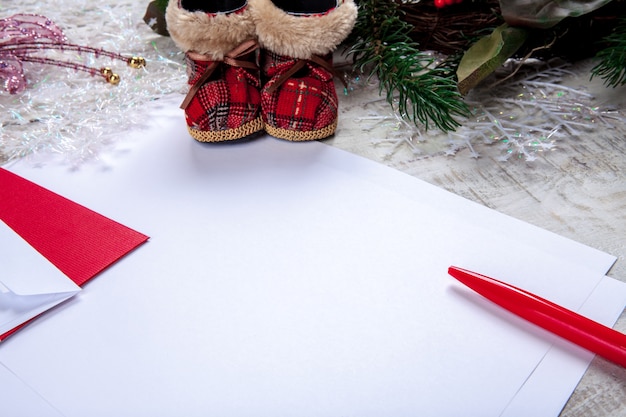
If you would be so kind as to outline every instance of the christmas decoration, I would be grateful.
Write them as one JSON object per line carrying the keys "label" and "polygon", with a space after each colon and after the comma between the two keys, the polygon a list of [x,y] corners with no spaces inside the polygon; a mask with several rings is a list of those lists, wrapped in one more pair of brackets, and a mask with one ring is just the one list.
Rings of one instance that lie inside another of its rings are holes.
{"label": "christmas decoration", "polygon": [[[533,0],[530,4],[516,0],[500,0],[500,8],[505,23],[494,30],[492,34],[479,40],[466,51],[460,63],[457,73],[460,91],[464,94],[476,85],[492,72],[508,58],[513,56],[526,42],[526,38],[531,38],[531,32],[539,30],[550,30],[570,16],[580,16],[591,12],[607,4],[611,0],[572,1],[565,3],[554,2],[553,0]],[[552,39],[549,44],[539,45],[523,57],[529,59],[537,49],[549,49],[556,39]],[[485,48],[485,45],[494,45],[494,41],[498,43],[498,49]]]}
{"label": "christmas decoration", "polygon": [[[416,56],[424,51],[433,51],[446,55],[444,61],[449,71],[456,71],[456,74],[447,74],[448,81],[458,87],[459,94],[466,94],[511,58],[523,61],[532,58],[548,59],[557,56],[574,60],[582,58],[581,51],[598,52],[598,42],[608,35],[618,20],[615,14],[624,16],[624,0],[597,0],[586,2],[574,1],[559,5],[551,0],[537,0],[524,8],[518,0],[476,0],[442,8],[428,1],[360,0],[360,18],[366,18],[366,24],[356,26],[352,39],[368,41],[359,43],[355,53],[366,50],[370,61],[357,59],[357,63],[376,61],[379,50],[404,51]],[[421,72],[411,71],[393,75],[392,79],[401,92],[383,80],[395,69],[398,62],[380,54],[378,60],[389,59],[387,73],[380,73],[382,87],[387,90],[390,102],[397,100],[400,113],[404,114],[404,104],[431,109],[427,114],[412,119],[429,128],[428,120],[447,120],[448,124],[434,122],[434,127],[447,131],[455,130],[461,124],[466,113],[460,114],[458,110],[464,106],[462,95],[430,96],[428,90],[420,91],[414,83],[417,74],[423,79],[437,80],[438,73],[428,73],[428,66]],[[626,68],[626,61],[613,51],[604,55],[599,53],[598,57],[605,60],[612,55],[613,72],[618,74]],[[609,39],[614,48],[619,49],[618,37],[625,45],[624,32],[617,30]],[[398,22],[389,31],[390,16],[395,16]],[[409,39],[398,37],[398,33],[407,34]],[[582,43],[579,37],[588,37]]]}
{"label": "christmas decoration", "polygon": [[[79,166],[86,163],[106,164],[105,153],[125,142],[132,141],[133,137],[124,133],[132,128],[144,126],[154,120],[159,101],[172,94],[181,92],[185,88],[184,77],[185,69],[181,62],[181,53],[171,45],[171,40],[154,33],[141,19],[146,7],[145,3],[128,0],[118,1],[96,7],[84,0],[69,0],[60,7],[46,7],[46,17],[62,30],[69,43],[92,48],[96,51],[105,50],[126,57],[138,55],[146,59],[146,67],[136,69],[124,64],[118,66],[105,55],[71,50],[39,49],[30,55],[87,66],[95,73],[93,77],[89,71],[76,71],[71,65],[67,67],[24,61],[22,67],[26,80],[26,89],[11,95],[0,83],[0,164],[33,154],[71,166]],[[24,0],[3,5],[3,17],[39,13],[42,9],[41,1]],[[119,84],[114,86],[104,81],[99,68],[108,65],[120,78]]]}
{"label": "christmas decoration", "polygon": [[352,45],[349,51],[354,57],[354,65],[359,71],[376,75],[380,81],[381,90],[386,90],[388,102],[393,105],[397,103],[398,111],[414,122],[423,124],[428,128],[431,124],[444,131],[453,130],[461,124],[454,117],[468,115],[468,110],[457,89],[454,73],[455,61],[424,52],[419,49],[419,45],[408,37],[412,27],[402,19],[397,3],[390,1],[373,0],[359,2],[359,15],[353,33],[348,41]]}
{"label": "christmas decoration", "polygon": [[465,95],[472,88],[502,65],[514,52],[518,50],[525,41],[527,37],[526,31],[505,24],[498,27],[489,35],[480,39],[469,48],[462,58],[457,69],[458,87],[460,92]]}
{"label": "christmas decoration", "polygon": [[607,47],[598,52],[597,56],[600,61],[592,70],[592,77],[597,76],[605,80],[605,85],[615,87],[622,85],[626,85],[626,16],[622,16],[618,22],[613,32],[603,40]]}
{"label": "christmas decoration", "polygon": [[266,132],[275,137],[292,141],[324,139],[334,134],[338,123],[338,98],[333,80],[333,52],[351,32],[357,16],[357,8],[353,0],[308,1],[296,2],[281,0],[248,0],[255,25],[255,30],[261,49],[260,61],[263,77],[266,81],[261,90],[262,113]]}
{"label": "christmas decoration", "polygon": [[440,8],[442,8],[446,6],[450,6],[454,4],[457,4],[462,2],[462,0],[434,0],[434,3],[435,7]]}
{"label": "christmas decoration", "polygon": [[[561,85],[561,77],[589,70],[592,66],[554,66],[554,56],[574,63],[597,54],[597,62],[608,62],[613,74],[622,74],[626,61],[618,55],[624,44],[624,0],[613,0],[598,10],[578,17],[569,17],[549,29],[528,29],[526,40],[516,53],[465,95],[449,95],[446,105],[456,103],[468,114],[451,116],[457,123],[449,130],[441,129],[427,116],[428,125],[421,121],[411,121],[411,100],[405,113],[399,111],[400,91],[388,91],[371,71],[371,64],[366,64],[361,71],[349,57],[345,69],[352,93],[342,97],[342,111],[354,105],[354,113],[344,115],[341,129],[362,129],[373,149],[387,149],[400,165],[419,157],[463,152],[495,159],[533,160],[545,152],[574,146],[600,126],[613,127],[616,136],[626,134],[621,108],[607,107],[604,100],[593,100],[603,79],[608,87],[623,87],[623,77],[613,78],[599,70],[566,87]],[[59,25],[71,43],[117,52],[125,56],[136,54],[146,57],[147,67],[137,70],[124,65],[114,68],[123,81],[115,87],[101,81],[102,75],[28,62],[22,64],[28,83],[24,91],[14,95],[0,87],[0,164],[33,153],[42,153],[62,160],[72,166],[99,159],[114,145],[133,138],[120,133],[155,120],[154,106],[170,95],[184,94],[188,87],[183,55],[170,39],[158,34],[142,21],[148,2],[120,0],[96,7],[85,0],[68,0],[62,8],[46,8],[46,16]],[[430,1],[380,1],[376,3],[391,8],[409,36],[404,40],[426,59],[422,75],[434,67],[451,80],[451,92],[456,88],[456,69],[462,55],[476,42],[503,24],[498,0],[467,0],[439,9]],[[99,71],[99,60],[94,55],[50,50],[44,56],[61,60],[70,59]],[[41,13],[41,2],[33,0],[4,4],[3,16]],[[442,111],[444,116],[452,114],[431,97],[416,95],[418,102]],[[354,46],[353,40],[359,36],[356,30],[345,44],[348,50]],[[359,0],[360,12],[375,2]],[[585,90],[589,78],[593,79],[594,90]],[[503,111],[505,103],[520,112]],[[530,73],[538,79],[521,82]],[[375,28],[362,26],[366,36]],[[433,83],[450,81],[432,78]],[[600,96],[617,95],[600,91]],[[501,127],[508,133],[497,133]]]}
{"label": "christmas decoration", "polygon": [[263,130],[263,123],[260,113],[260,85],[259,72],[255,57],[259,45],[253,38],[255,28],[249,9],[234,13],[208,13],[203,10],[188,10],[183,7],[183,3],[171,2],[166,11],[166,19],[169,33],[176,44],[185,54],[189,78],[189,91],[182,105],[189,134],[195,139],[202,142],[217,142],[240,139]]}
{"label": "christmas decoration", "polygon": [[358,0],[359,13],[356,25],[346,43],[353,60],[353,69],[365,76],[376,76],[380,81],[381,93],[385,93],[388,102],[395,107],[401,116],[427,129],[434,128],[444,131],[453,131],[460,126],[468,115],[469,108],[463,97],[509,59],[515,59],[522,63],[530,58],[547,59],[559,57],[575,61],[596,54],[600,62],[590,75],[604,77],[608,87],[624,84],[626,64],[624,49],[626,33],[623,22],[626,0],[596,0],[562,3],[551,0],[533,0],[530,4],[516,0],[477,0],[461,2],[456,0]]}
{"label": "christmas decoration", "polygon": [[472,156],[478,157],[477,146],[482,143],[494,145],[499,149],[498,160],[521,159],[525,161],[534,161],[543,153],[557,149],[559,141],[570,139],[582,138],[600,127],[611,129],[620,116],[609,109],[601,109],[595,104],[593,95],[583,86],[568,86],[563,82],[571,73],[571,63],[555,59],[549,61],[529,60],[523,68],[512,74],[511,68],[500,68],[489,83],[477,87],[465,98],[472,109],[472,114],[459,130],[448,136],[450,146],[447,152],[450,154],[466,147],[472,150]]}
{"label": "christmas decoration", "polygon": [[98,69],[76,62],[60,60],[40,55],[49,50],[76,52],[80,54],[92,54],[97,57],[103,56],[109,58],[126,62],[131,68],[141,68],[145,66],[145,59],[140,57],[133,57],[127,58],[119,54],[101,49],[74,44],[69,42],[60,28],[47,17],[33,14],[18,14],[7,18],[0,19],[0,78],[5,80],[5,89],[11,94],[22,92],[26,87],[26,78],[23,68],[23,63],[28,62],[63,67],[86,72],[93,76],[98,75],[105,79],[108,83],[118,85],[120,80],[119,75],[115,73],[108,67]]}
{"label": "christmas decoration", "polygon": [[376,83],[366,84],[361,79],[354,91],[354,103],[348,101],[348,106],[354,106],[352,129],[359,129],[367,134],[374,149],[381,151],[389,163],[399,167],[408,166],[415,161],[438,155],[452,156],[460,154],[475,158],[484,157],[497,161],[513,161],[534,162],[550,152],[563,152],[572,147],[580,146],[589,135],[610,134],[615,137],[626,137],[626,120],[617,108],[605,105],[600,106],[594,93],[604,88],[595,81],[591,90],[586,77],[577,75],[589,70],[590,65],[573,64],[559,59],[545,60],[529,59],[522,68],[517,68],[517,62],[510,61],[497,69],[491,78],[468,93],[464,100],[472,112],[455,131],[442,131],[433,127],[426,132],[424,125],[416,125],[390,110],[384,99],[363,104],[359,102],[365,91],[379,88]]}
{"label": "christmas decoration", "polygon": [[215,142],[242,139],[262,130],[275,137],[292,141],[325,139],[335,133],[338,119],[338,99],[333,79],[334,73],[332,53],[352,30],[357,14],[357,9],[353,0],[304,2],[300,3],[272,0],[230,0],[219,3],[169,2],[165,15],[169,33],[177,45],[185,52],[189,76],[190,89],[183,103],[189,134],[200,142]]}

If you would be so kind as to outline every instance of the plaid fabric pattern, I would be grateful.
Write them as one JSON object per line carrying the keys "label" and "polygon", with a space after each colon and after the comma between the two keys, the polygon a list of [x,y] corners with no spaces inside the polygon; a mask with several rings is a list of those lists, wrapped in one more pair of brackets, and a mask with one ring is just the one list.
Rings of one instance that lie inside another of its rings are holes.
{"label": "plaid fabric pattern", "polygon": [[[244,68],[230,66],[220,62],[218,67],[207,82],[202,85],[185,110],[186,122],[190,128],[202,131],[222,131],[236,129],[247,123],[251,122],[260,116],[260,82],[258,74]],[[190,86],[195,84],[205,71],[212,61],[201,61],[193,60],[187,55],[186,59],[189,78],[188,82]]]}
{"label": "plaid fabric pattern", "polygon": [[[333,74],[311,61],[307,61],[305,67],[288,79],[273,92],[268,92],[283,74],[295,65],[298,60],[288,57],[278,55],[269,51],[263,51],[262,64],[263,74],[266,80],[265,84],[261,92],[261,102],[263,119],[266,124],[275,128],[301,132],[319,131],[329,127],[336,122],[338,115],[338,100],[333,80]],[[327,56],[324,60],[331,61],[333,56]]]}

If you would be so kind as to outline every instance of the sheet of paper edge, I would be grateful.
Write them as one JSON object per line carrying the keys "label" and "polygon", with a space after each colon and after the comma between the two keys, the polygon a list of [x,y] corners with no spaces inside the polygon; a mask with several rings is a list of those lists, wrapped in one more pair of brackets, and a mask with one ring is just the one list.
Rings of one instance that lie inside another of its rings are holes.
{"label": "sheet of paper edge", "polygon": [[56,409],[31,387],[22,380],[3,364],[0,362],[0,385],[2,388],[2,395],[7,396],[14,400],[19,399],[24,406],[18,415],[13,415],[13,417],[29,417],[34,416],[63,417],[62,413]]}
{"label": "sheet of paper edge", "polygon": [[[429,204],[436,205],[439,209],[454,213],[457,198],[464,198],[442,188],[398,170],[386,166],[337,148],[332,148],[337,151],[326,155],[325,162],[340,171],[349,172],[355,167],[362,171],[372,172],[366,179],[385,188],[393,190],[407,197],[420,202],[424,202],[422,189],[429,188],[430,193],[437,194],[437,199],[428,201]],[[522,223],[528,227],[524,228],[525,234],[519,234],[515,237],[525,243],[532,245],[536,244],[535,237],[535,230],[539,229],[550,233],[561,238],[564,242],[557,248],[544,248],[558,257],[568,257],[580,251],[580,256],[587,256],[590,250],[596,252],[597,256],[604,257],[602,264],[603,274],[607,273],[617,260],[616,256],[602,251],[545,229],[523,221],[477,203],[473,202],[468,208],[472,212],[464,211],[463,216],[470,218],[478,218],[482,219],[488,215],[490,219],[486,224],[499,225],[501,221],[513,221]],[[350,160],[351,166],[345,166],[345,157],[340,153],[345,153],[351,156]],[[385,169],[385,175],[377,175],[376,173]],[[316,142],[317,145],[332,146],[321,142]]]}
{"label": "sheet of paper edge", "polygon": [[[303,152],[308,152],[308,148],[328,148],[329,152],[325,152],[324,163],[340,171],[351,173],[356,169],[367,174],[367,180],[377,185],[397,192],[416,201],[423,202],[423,189],[428,188],[430,193],[437,195],[437,199],[431,199],[428,203],[437,206],[439,209],[454,212],[457,199],[462,197],[406,173],[341,149],[336,148],[329,144],[317,141],[290,144]],[[180,97],[176,95],[172,95],[152,104],[152,119],[154,123],[151,128],[143,130],[137,142],[130,142],[125,145],[126,149],[144,146],[151,136],[150,131],[156,131],[160,133],[173,122],[182,120],[179,107]],[[601,263],[604,275],[608,272],[616,261],[617,257],[571,239],[563,237],[553,232],[549,232],[562,239],[562,243],[557,249],[547,246],[543,249],[557,256],[572,256],[572,253],[581,253],[573,258],[581,259],[589,255],[591,251],[601,258],[594,266],[599,268]],[[535,239],[535,233],[532,229],[543,229],[474,202],[471,206],[472,213],[466,211],[462,214],[470,218],[480,218],[489,217],[488,224],[498,225],[500,221],[514,221],[522,223],[530,227],[525,228],[527,234],[517,234],[517,238],[525,243],[533,245],[537,243]],[[27,168],[36,165],[47,165],[36,157],[33,162],[27,158],[23,160],[10,162],[3,166],[21,176],[22,169],[13,170],[20,165]],[[269,146],[281,146],[285,141],[277,139],[273,143],[269,140]],[[108,155],[101,155],[99,159],[104,162],[115,159]],[[254,140],[266,140],[274,138],[260,137]]]}
{"label": "sheet of paper edge", "polygon": [[[558,415],[574,391],[594,357],[594,354],[567,341],[559,339],[551,348],[506,408],[500,417],[525,417],[533,415]],[[618,306],[626,305],[626,283],[617,280],[609,277],[604,277],[578,312],[594,320],[609,326],[613,326],[624,310]],[[534,402],[536,398],[541,398],[546,392],[539,392],[547,386],[552,387],[550,393],[551,398],[557,398],[561,401],[550,401],[550,404],[561,404],[558,408]],[[556,376],[560,380],[558,385],[550,383]],[[572,385],[567,385],[562,381],[572,381]]]}
{"label": "sheet of paper edge", "polygon": [[[344,152],[351,156],[350,163],[346,166],[344,157],[332,152],[327,153],[324,162],[341,171],[352,171],[352,167],[357,167],[359,171],[365,171],[369,181],[383,187],[393,189],[408,197],[424,202],[422,190],[426,187],[431,187],[439,193],[436,203],[443,210],[449,211],[454,210],[454,203],[457,196],[435,186],[428,184],[409,175],[372,162],[337,149],[333,148],[333,152]],[[497,214],[502,219],[510,217],[474,203],[472,215],[481,216]],[[583,358],[576,372],[577,382],[582,375],[593,356],[583,351]],[[527,382],[510,404],[507,413],[514,413],[517,405],[523,399],[526,392]],[[553,351],[549,351],[544,360],[527,381],[542,377],[544,368],[543,366]],[[589,251],[589,247],[570,240],[571,244],[566,245],[568,251]],[[607,254],[602,254],[604,267],[608,270],[616,258]],[[328,146],[320,143],[315,142],[307,144],[299,144],[303,149],[307,146]],[[519,236],[520,240],[527,242],[532,238],[532,232],[528,236]],[[574,387],[569,388],[562,404],[565,404]],[[387,170],[383,180],[376,173],[381,170]],[[517,414],[504,414],[508,416]],[[392,170],[394,175],[389,175]],[[559,373],[563,370],[559,368]]]}

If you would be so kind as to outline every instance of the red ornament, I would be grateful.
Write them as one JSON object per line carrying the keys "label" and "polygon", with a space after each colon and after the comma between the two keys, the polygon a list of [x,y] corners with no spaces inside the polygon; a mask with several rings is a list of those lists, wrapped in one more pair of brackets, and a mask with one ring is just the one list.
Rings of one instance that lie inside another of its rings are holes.
{"label": "red ornament", "polygon": [[434,0],[434,4],[437,8],[441,8],[455,4],[458,4],[462,2],[462,0]]}

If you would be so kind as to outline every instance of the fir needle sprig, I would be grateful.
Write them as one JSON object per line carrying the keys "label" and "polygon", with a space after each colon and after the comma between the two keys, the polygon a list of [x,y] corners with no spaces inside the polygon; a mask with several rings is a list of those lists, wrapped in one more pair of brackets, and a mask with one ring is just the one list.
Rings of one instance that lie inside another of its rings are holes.
{"label": "fir needle sprig", "polygon": [[595,55],[600,61],[591,71],[591,78],[597,76],[603,79],[606,86],[615,87],[626,85],[626,16],[621,16],[618,21],[611,34],[605,37],[602,42],[607,46]]}
{"label": "fir needle sprig", "polygon": [[349,51],[353,56],[355,68],[379,77],[381,91],[386,90],[387,101],[393,106],[397,105],[398,112],[416,124],[422,123],[427,131],[432,124],[443,131],[452,131],[461,125],[454,116],[468,117],[469,110],[457,88],[454,60],[444,60],[440,62],[431,54],[420,51],[419,47],[409,36],[412,26],[400,18],[400,13],[397,3],[393,1],[370,0],[359,2],[359,14],[350,41],[351,47]]}

